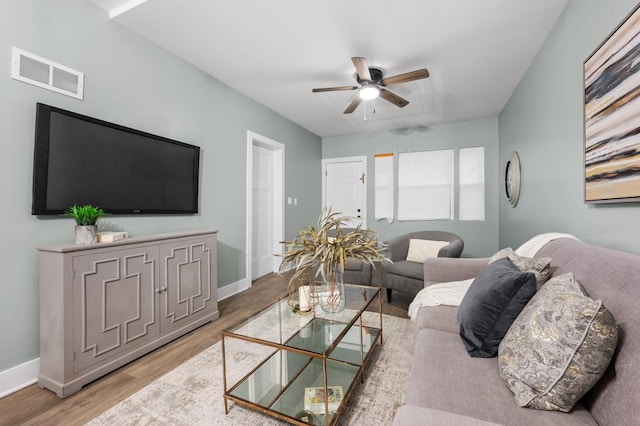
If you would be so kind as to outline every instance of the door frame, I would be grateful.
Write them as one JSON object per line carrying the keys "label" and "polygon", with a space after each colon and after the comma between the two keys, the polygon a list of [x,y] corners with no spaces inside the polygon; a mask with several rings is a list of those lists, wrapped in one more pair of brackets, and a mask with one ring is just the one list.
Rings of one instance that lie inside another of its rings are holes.
{"label": "door frame", "polygon": [[368,225],[367,193],[369,174],[367,164],[367,155],[361,156],[343,157],[322,159],[322,175],[321,179],[322,183],[322,207],[326,208],[326,188],[327,166],[329,164],[353,162],[360,162],[362,163],[365,175],[365,179],[364,189],[362,194],[363,200],[363,214],[364,220],[363,222],[365,229]]}
{"label": "door frame", "polygon": [[[247,205],[246,216],[246,254],[245,275],[248,282],[247,288],[251,286],[252,278],[252,241],[253,231],[252,227],[253,201],[252,191],[253,183],[253,149],[254,145],[260,146],[271,151],[274,162],[273,220],[274,254],[282,254],[283,247],[278,243],[284,239],[284,225],[285,221],[284,198],[285,154],[285,145],[281,143],[251,131],[247,131],[246,205]],[[273,272],[277,271],[280,263],[280,259],[274,255],[273,266]]]}

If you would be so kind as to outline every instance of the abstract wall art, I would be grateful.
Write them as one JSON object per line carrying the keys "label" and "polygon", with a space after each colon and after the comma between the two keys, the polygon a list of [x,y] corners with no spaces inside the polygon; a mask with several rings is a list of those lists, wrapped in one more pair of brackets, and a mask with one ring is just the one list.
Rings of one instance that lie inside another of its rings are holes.
{"label": "abstract wall art", "polygon": [[584,62],[584,197],[586,203],[605,203],[635,201],[640,201],[640,6],[637,6],[609,36]]}

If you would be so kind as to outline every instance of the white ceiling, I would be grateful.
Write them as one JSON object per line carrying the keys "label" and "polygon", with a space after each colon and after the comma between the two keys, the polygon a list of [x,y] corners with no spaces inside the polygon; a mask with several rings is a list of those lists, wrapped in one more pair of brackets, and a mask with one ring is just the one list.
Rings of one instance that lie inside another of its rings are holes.
{"label": "white ceiling", "polygon": [[[91,0],[106,10],[120,13],[114,20],[206,72],[231,87],[318,135],[324,137],[428,126],[436,123],[461,121],[498,115],[529,66],[568,0],[439,0],[355,1],[333,0],[314,1],[290,0]],[[352,56],[365,56],[371,65],[382,68],[386,77],[427,67],[431,77],[387,88],[411,102],[401,109],[381,99],[361,104],[352,115],[342,114],[356,92],[311,93],[311,89],[355,84]]]}

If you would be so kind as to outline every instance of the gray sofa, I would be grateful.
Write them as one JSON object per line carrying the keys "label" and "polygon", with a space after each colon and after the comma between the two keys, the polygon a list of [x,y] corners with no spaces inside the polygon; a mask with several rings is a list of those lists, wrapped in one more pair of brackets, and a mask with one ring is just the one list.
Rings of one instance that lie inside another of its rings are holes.
{"label": "gray sofa", "polygon": [[382,287],[387,288],[387,298],[390,303],[392,290],[396,290],[414,296],[424,287],[424,264],[406,260],[409,249],[409,244],[411,239],[417,239],[437,241],[447,241],[450,243],[439,250],[438,257],[447,257],[456,258],[460,257],[464,247],[464,241],[457,235],[449,232],[441,231],[418,231],[393,238],[385,242],[388,247],[388,256],[393,263],[383,262],[382,265],[381,277]]}
{"label": "gray sofa", "polygon": [[[606,373],[569,413],[522,408],[515,404],[514,397],[500,375],[497,358],[472,358],[468,355],[460,338],[456,307],[444,306],[422,307],[417,314],[413,367],[407,390],[406,404],[397,411],[394,422],[395,426],[428,425],[617,425],[640,425],[640,257],[630,254],[568,239],[559,239],[546,244],[535,257],[550,257],[553,276],[572,272],[592,299],[600,299],[617,320],[619,329],[618,346]],[[436,258],[425,262],[425,283],[430,283],[472,278],[486,265],[487,259],[450,259]]]}

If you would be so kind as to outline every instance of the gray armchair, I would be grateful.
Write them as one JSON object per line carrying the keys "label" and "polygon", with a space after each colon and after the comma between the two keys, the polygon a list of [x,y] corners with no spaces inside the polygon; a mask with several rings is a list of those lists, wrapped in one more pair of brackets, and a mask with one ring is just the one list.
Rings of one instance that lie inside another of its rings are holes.
{"label": "gray armchair", "polygon": [[424,288],[424,264],[406,260],[409,249],[409,243],[411,239],[419,239],[437,241],[448,241],[449,244],[441,248],[437,257],[446,257],[455,258],[460,257],[464,247],[464,241],[457,235],[449,232],[441,231],[418,231],[393,238],[385,242],[388,246],[388,255],[394,263],[382,262],[382,286],[387,289],[387,301],[391,301],[392,289],[415,296],[418,292]]}

